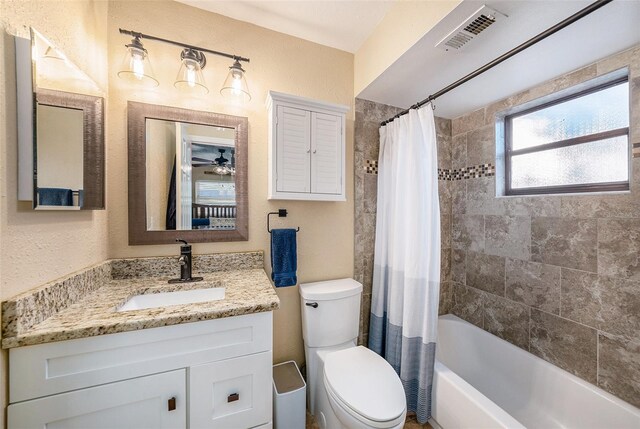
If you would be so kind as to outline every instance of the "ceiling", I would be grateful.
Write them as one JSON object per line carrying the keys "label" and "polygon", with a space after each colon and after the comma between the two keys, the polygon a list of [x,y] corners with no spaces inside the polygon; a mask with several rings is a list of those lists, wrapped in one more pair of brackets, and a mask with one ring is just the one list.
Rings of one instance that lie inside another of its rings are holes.
{"label": "ceiling", "polygon": [[317,43],[349,52],[355,53],[369,36],[393,4],[394,0],[356,0],[326,1],[314,0],[264,1],[184,0],[176,1],[229,17]]}
{"label": "ceiling", "polygon": [[[434,93],[590,4],[592,0],[552,1],[501,1],[489,0],[483,1],[465,0],[448,15],[356,97],[406,108]],[[640,0],[616,0],[436,100],[436,116],[453,118],[509,96],[620,51],[640,42]],[[459,52],[448,52],[434,47],[437,43],[479,8],[484,3],[509,17],[492,25],[469,43]]]}
{"label": "ceiling", "polygon": [[[405,108],[414,104],[587,6],[594,0],[463,0],[458,6],[427,33],[368,86],[356,97]],[[640,42],[640,0],[616,0],[597,11],[562,30],[436,100],[436,115],[447,118],[453,118],[509,96],[620,51]],[[305,0],[271,1],[177,0],[183,3],[331,47],[354,53],[371,34],[393,4],[394,0],[341,0],[337,1]],[[508,16],[487,28],[459,52],[445,51],[434,46],[484,4]]]}

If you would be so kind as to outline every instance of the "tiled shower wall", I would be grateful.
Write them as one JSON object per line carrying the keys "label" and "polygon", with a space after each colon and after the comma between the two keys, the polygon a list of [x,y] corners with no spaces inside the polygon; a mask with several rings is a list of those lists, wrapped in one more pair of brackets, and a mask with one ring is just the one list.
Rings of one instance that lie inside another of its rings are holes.
{"label": "tiled shower wall", "polygon": [[[635,405],[640,407],[640,158],[633,158],[631,192],[622,194],[524,197],[495,197],[495,175],[451,181],[452,213],[452,312],[494,334],[590,382]],[[496,112],[560,90],[622,67],[629,67],[631,95],[630,143],[640,143],[640,46],[633,48],[501,101],[452,120],[452,169],[458,169],[485,164],[495,165],[494,116]]]}
{"label": "tiled shower wall", "polygon": [[[640,407],[640,157],[632,159],[631,193],[566,196],[496,197],[494,120],[497,112],[549,94],[623,67],[629,67],[631,93],[630,142],[640,147],[640,45],[450,121],[437,118],[442,238],[442,274],[440,314],[451,312],[512,343],[588,381],[635,405]],[[371,162],[378,159],[378,128],[381,121],[396,114],[401,109],[356,99],[355,147],[356,177],[355,275],[364,287],[359,342],[367,345],[374,249],[377,176]]]}
{"label": "tiled shower wall", "polygon": [[[370,311],[375,233],[377,190],[377,163],[379,151],[379,124],[402,110],[402,109],[365,100],[356,99],[355,146],[356,197],[355,202],[355,278],[362,283],[364,287],[361,308],[359,344],[368,344],[369,315]],[[451,304],[451,215],[451,200],[449,188],[451,182],[439,179],[442,239],[441,296],[440,313],[447,313]],[[451,170],[451,120],[436,118],[438,153],[438,166],[443,176]]]}

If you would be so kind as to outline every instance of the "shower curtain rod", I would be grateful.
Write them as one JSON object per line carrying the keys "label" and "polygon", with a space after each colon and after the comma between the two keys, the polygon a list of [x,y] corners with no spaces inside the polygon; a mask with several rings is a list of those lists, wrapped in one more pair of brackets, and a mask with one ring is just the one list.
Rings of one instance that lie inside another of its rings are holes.
{"label": "shower curtain rod", "polygon": [[416,109],[421,107],[467,82],[537,43],[595,11],[614,0],[598,0],[581,10],[516,47],[479,68],[426,98],[407,109],[384,121],[380,125],[381,127],[406,114],[412,109]]}

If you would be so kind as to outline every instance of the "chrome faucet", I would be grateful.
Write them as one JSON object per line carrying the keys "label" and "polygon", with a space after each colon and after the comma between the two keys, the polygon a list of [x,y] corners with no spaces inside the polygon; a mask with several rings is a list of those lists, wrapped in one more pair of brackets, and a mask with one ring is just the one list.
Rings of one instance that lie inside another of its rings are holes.
{"label": "chrome faucet", "polygon": [[203,280],[203,277],[192,277],[192,250],[191,246],[187,241],[180,239],[176,239],[176,242],[180,242],[184,244],[182,244],[180,250],[180,256],[178,259],[180,266],[180,279],[170,279],[168,283],[175,283],[194,282]]}

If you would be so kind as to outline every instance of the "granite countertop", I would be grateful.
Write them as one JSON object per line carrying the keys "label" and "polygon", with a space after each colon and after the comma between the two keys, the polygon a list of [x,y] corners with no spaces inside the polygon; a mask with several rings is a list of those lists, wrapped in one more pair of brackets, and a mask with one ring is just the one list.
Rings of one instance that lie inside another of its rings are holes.
{"label": "granite countertop", "polygon": [[[100,287],[85,294],[37,323],[17,330],[11,336],[3,336],[2,347],[8,348],[108,334],[221,318],[275,310],[279,305],[279,300],[272,285],[263,269],[253,268],[195,274],[204,277],[204,281],[180,284],[168,284],[168,279],[176,276],[157,277],[109,278]],[[118,308],[133,296],[142,294],[205,288],[225,286],[225,296],[222,300],[129,311],[117,312]]]}

